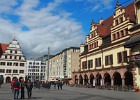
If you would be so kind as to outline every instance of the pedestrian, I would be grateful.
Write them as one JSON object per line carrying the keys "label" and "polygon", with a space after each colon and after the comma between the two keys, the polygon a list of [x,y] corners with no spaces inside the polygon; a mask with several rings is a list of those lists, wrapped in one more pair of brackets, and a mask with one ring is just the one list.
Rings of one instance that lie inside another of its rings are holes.
{"label": "pedestrian", "polygon": [[11,87],[10,85],[12,92],[13,94],[14,92],[14,86],[15,78],[14,78],[11,83]]}
{"label": "pedestrian", "polygon": [[57,83],[58,90],[59,90],[60,84],[60,79]]}
{"label": "pedestrian", "polygon": [[60,89],[62,90],[63,83],[62,82],[61,80],[59,84],[60,84]]}
{"label": "pedestrian", "polygon": [[21,85],[20,83],[21,93],[21,98],[19,99],[24,99],[25,98],[24,93],[25,83],[23,79],[21,79]]}
{"label": "pedestrian", "polygon": [[54,81],[54,89],[56,89],[56,81]]}
{"label": "pedestrian", "polygon": [[0,89],[2,84],[3,84],[3,80],[1,78],[0,81]]}
{"label": "pedestrian", "polygon": [[19,92],[20,87],[20,83],[16,77],[15,80],[13,87],[14,87],[14,99],[17,100],[18,100]]}
{"label": "pedestrian", "polygon": [[28,98],[29,100],[31,98],[32,94],[33,82],[32,84],[31,80],[28,80],[26,84],[26,86]]}

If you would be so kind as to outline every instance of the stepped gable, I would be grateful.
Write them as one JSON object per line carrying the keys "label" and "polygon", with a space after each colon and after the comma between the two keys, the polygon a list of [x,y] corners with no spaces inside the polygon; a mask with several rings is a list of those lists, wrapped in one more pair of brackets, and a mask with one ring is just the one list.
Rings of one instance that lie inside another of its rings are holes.
{"label": "stepped gable", "polygon": [[125,16],[128,17],[129,17],[130,21],[131,22],[135,23],[136,21],[135,10],[134,6],[134,2],[125,7]]}
{"label": "stepped gable", "polygon": [[[111,27],[113,24],[113,15],[111,16],[105,20],[100,24],[97,25],[97,27],[99,35],[100,36],[103,38],[111,34]],[[126,18],[129,17],[130,21],[131,22],[135,23],[136,22],[135,11],[134,6],[134,2],[130,4],[124,8],[125,10],[125,16]]]}
{"label": "stepped gable", "polygon": [[1,56],[6,50],[9,45],[10,44],[4,44],[0,43],[0,58]]}

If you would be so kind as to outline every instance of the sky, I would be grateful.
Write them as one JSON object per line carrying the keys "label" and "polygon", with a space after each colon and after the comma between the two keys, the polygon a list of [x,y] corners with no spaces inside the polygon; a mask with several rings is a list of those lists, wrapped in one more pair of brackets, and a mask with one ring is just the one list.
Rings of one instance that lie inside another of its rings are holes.
{"label": "sky", "polygon": [[[50,47],[50,54],[54,55],[55,54],[61,52],[63,49],[71,47],[80,47],[80,44],[85,42],[86,35],[90,34],[89,33],[90,27],[92,20],[98,23],[98,20],[102,19],[104,20],[113,14],[115,11],[116,0],[0,0],[0,43],[10,43],[15,36],[21,46],[21,49],[25,56],[37,56],[46,55],[48,52],[48,47]],[[132,0],[118,0],[121,5],[124,6],[128,5],[130,3],[134,1]]]}

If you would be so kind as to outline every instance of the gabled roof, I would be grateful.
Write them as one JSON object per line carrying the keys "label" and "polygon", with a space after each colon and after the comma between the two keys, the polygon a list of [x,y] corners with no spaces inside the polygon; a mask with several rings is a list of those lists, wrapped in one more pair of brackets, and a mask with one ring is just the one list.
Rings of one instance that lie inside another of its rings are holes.
{"label": "gabled roof", "polygon": [[0,43],[0,58],[1,56],[6,50],[9,45],[10,44],[4,44]]}
{"label": "gabled roof", "polygon": [[[97,28],[98,30],[99,36],[103,37],[103,38],[111,34],[111,27],[113,24],[113,15],[103,21],[101,24],[97,24]],[[124,8],[125,10],[125,15],[126,19],[128,16],[130,21],[131,22],[135,23],[136,22],[135,11],[134,6],[134,2],[130,4]]]}
{"label": "gabled roof", "polygon": [[112,16],[108,18],[101,23],[102,24],[97,25],[98,29],[97,27],[99,34],[100,35],[98,36],[105,37],[111,34],[111,27],[113,23],[113,16]]}
{"label": "gabled roof", "polygon": [[128,17],[129,17],[130,21],[135,23],[136,21],[135,10],[134,6],[134,2],[132,2],[132,3],[125,7],[125,16]]}

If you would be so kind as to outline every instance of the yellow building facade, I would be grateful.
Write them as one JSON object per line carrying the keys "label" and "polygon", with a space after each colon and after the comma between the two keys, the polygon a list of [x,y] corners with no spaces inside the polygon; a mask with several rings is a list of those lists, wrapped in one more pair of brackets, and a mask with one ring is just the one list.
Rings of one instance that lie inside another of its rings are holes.
{"label": "yellow building facade", "polygon": [[[137,8],[136,4],[136,2],[138,6],[137,0],[136,1],[132,3],[125,7],[122,7],[118,2],[116,3],[115,12],[113,15],[108,18],[104,20],[100,19],[99,23],[91,22],[90,34],[86,36],[86,42],[80,45],[80,62],[79,71],[75,72],[73,72],[73,80],[76,84],[80,84],[85,85],[90,84],[93,86],[106,86],[104,85],[113,86],[121,86],[126,87],[124,86],[133,87],[137,88],[136,87],[140,86],[139,82],[140,80],[140,73],[135,73],[139,70],[133,66],[129,64],[128,59],[134,52],[131,50],[133,50],[130,46],[129,48],[124,46],[128,40],[132,37],[133,29],[133,27],[137,24],[139,11]],[[139,79],[136,79],[136,77],[139,78]],[[137,31],[137,29],[134,30]],[[136,33],[139,34],[140,34],[140,33]]]}

